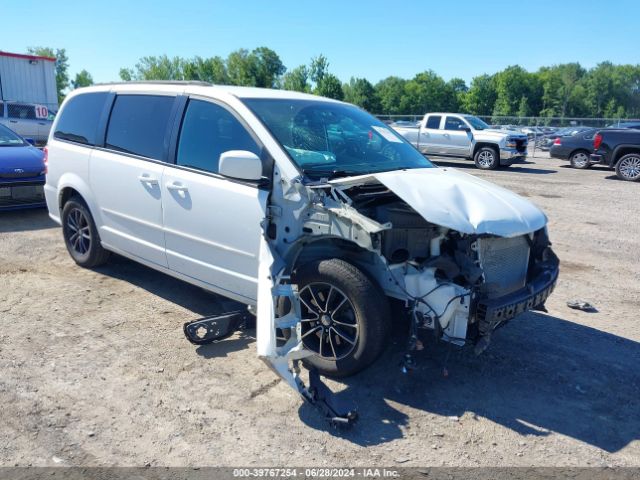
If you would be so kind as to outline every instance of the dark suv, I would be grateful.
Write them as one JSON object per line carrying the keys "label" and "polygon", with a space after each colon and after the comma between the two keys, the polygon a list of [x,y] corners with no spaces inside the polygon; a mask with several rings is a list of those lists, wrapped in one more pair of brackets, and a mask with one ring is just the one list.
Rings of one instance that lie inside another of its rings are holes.
{"label": "dark suv", "polygon": [[605,129],[597,132],[594,138],[594,154],[590,155],[593,163],[600,163],[615,168],[618,178],[629,181],[640,181],[640,130],[630,129]]}

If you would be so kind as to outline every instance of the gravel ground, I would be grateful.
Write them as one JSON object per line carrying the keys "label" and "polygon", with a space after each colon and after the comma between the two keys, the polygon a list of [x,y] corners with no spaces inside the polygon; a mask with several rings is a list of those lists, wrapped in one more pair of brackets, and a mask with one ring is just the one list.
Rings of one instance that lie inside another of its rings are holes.
{"label": "gravel ground", "polygon": [[[488,352],[477,358],[467,349],[450,348],[428,339],[413,374],[401,375],[398,365],[403,354],[404,337],[397,333],[383,357],[365,372],[342,383],[330,382],[333,389],[358,401],[362,420],[347,432],[332,430],[255,356],[255,330],[248,330],[218,344],[195,348],[182,335],[182,322],[226,310],[230,302],[119,257],[95,271],[77,268],[65,251],[60,232],[43,211],[0,213],[0,405],[0,465],[167,466],[373,466],[640,466],[640,330],[637,325],[640,300],[638,196],[640,185],[622,182],[602,168],[576,172],[558,160],[538,158],[503,171],[480,172],[464,161],[446,163],[515,190],[543,208],[549,216],[551,237],[562,264],[559,284],[547,305],[550,313],[526,313],[496,333]],[[566,300],[584,298],[597,306],[597,314],[567,309]]]}

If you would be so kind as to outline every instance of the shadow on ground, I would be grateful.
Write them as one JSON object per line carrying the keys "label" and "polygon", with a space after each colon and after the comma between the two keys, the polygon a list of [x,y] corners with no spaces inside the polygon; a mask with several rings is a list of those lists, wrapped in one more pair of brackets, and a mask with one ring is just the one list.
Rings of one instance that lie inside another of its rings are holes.
{"label": "shadow on ground", "polygon": [[[496,333],[490,349],[477,358],[470,349],[453,348],[447,364],[449,376],[445,378],[442,373],[449,346],[428,341],[425,350],[417,353],[418,368],[409,374],[401,374],[399,366],[403,353],[404,341],[400,338],[373,367],[345,381],[347,388],[341,394],[359,403],[360,421],[353,430],[333,433],[362,446],[381,444],[403,436],[401,427],[409,424],[409,418],[394,406],[398,404],[441,416],[458,417],[469,412],[463,421],[472,421],[476,417],[483,417],[523,435],[548,435],[551,431],[574,438],[609,452],[618,451],[634,440],[640,439],[640,421],[637,414],[640,409],[640,344],[632,341],[544,314],[527,313]],[[299,412],[301,419],[312,428],[326,429],[326,423],[312,407],[303,403]]]}
{"label": "shadow on ground", "polygon": [[57,227],[57,224],[50,219],[46,208],[40,208],[36,209],[30,209],[6,211],[0,211],[0,233],[41,230]]}
{"label": "shadow on ground", "polygon": [[[489,350],[477,358],[469,348],[462,349],[433,341],[427,333],[424,350],[416,354],[417,368],[409,374],[402,374],[399,369],[407,337],[399,331],[390,340],[391,346],[375,364],[360,374],[344,380],[345,389],[341,394],[359,404],[360,422],[354,429],[347,431],[332,430],[314,408],[301,402],[299,413],[301,420],[312,428],[327,430],[356,444],[365,446],[384,443],[404,436],[402,427],[409,424],[409,417],[396,407],[402,405],[438,416],[459,417],[467,413],[462,421],[472,421],[476,417],[483,417],[523,435],[547,435],[553,431],[610,452],[618,451],[634,440],[640,439],[640,370],[640,343],[548,315],[528,312],[496,332]],[[203,316],[219,314],[243,307],[239,304],[116,256],[99,272],[126,281]],[[196,353],[206,358],[226,357],[230,352],[250,348],[254,341],[255,329],[248,329],[216,344],[197,347]],[[448,377],[442,376],[444,362],[448,355]]]}

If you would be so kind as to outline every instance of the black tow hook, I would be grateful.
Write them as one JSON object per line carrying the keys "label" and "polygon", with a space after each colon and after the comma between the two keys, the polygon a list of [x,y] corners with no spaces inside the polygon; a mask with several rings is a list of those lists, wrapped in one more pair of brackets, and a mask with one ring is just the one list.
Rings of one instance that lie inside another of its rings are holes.
{"label": "black tow hook", "polygon": [[223,315],[208,317],[193,321],[184,323],[183,328],[184,334],[188,341],[195,345],[202,345],[209,344],[228,337],[249,321],[252,316],[248,311],[237,311],[228,313]]}

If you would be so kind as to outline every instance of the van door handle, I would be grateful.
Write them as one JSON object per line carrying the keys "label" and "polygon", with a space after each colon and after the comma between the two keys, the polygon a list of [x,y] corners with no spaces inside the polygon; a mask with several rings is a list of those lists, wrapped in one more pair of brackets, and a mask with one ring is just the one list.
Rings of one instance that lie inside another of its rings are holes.
{"label": "van door handle", "polygon": [[18,123],[18,121],[16,120],[9,120],[10,123]]}
{"label": "van door handle", "polygon": [[175,191],[180,191],[184,192],[188,191],[188,187],[182,184],[176,182],[166,183],[166,187],[168,190]]}
{"label": "van door handle", "polygon": [[148,174],[141,174],[138,178],[142,183],[146,183],[152,185],[158,185],[158,183],[159,183],[157,179],[152,177]]}

